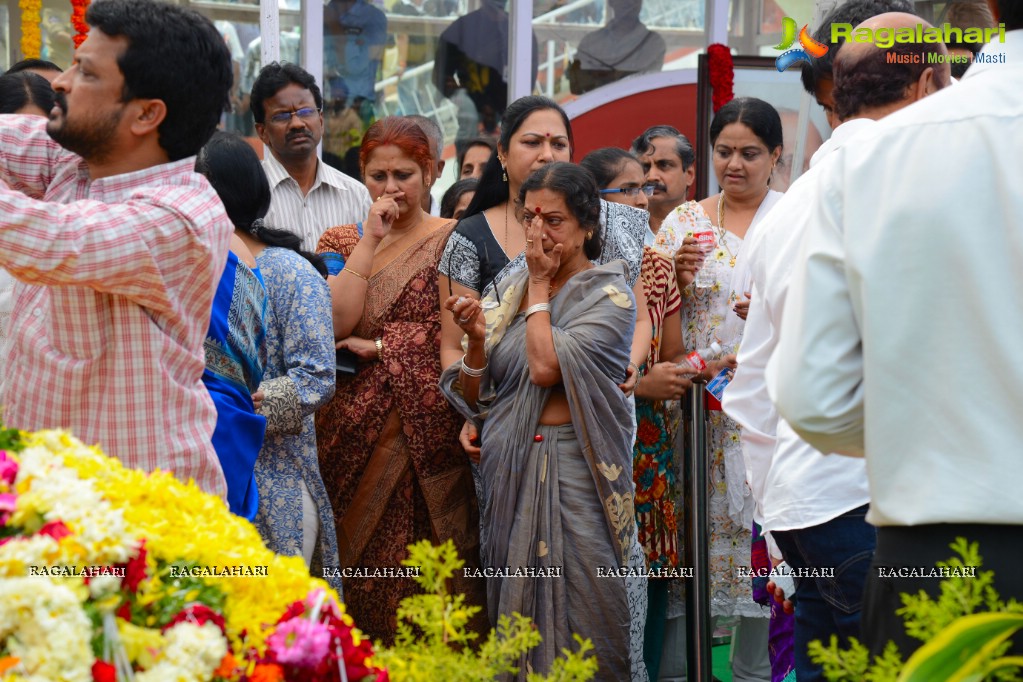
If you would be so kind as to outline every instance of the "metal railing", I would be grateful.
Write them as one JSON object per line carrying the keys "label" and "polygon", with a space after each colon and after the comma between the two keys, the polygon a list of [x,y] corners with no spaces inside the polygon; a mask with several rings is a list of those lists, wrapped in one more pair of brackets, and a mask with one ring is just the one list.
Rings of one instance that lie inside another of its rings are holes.
{"label": "metal railing", "polygon": [[692,569],[692,577],[686,579],[686,614],[687,680],[694,682],[710,682],[712,678],[709,543],[709,521],[707,483],[709,475],[706,432],[705,383],[693,383],[689,396],[690,431],[689,456],[685,456],[683,439],[678,439],[676,450],[684,465],[685,514],[686,524],[683,558],[684,565]]}

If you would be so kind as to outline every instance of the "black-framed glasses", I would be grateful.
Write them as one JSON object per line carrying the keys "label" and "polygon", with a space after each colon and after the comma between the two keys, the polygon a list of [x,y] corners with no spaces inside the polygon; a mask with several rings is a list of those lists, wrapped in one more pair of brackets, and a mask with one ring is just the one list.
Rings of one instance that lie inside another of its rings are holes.
{"label": "black-framed glasses", "polygon": [[320,113],[321,109],[310,107],[306,107],[293,111],[286,111],[275,113],[268,118],[272,123],[279,124],[284,124],[290,122],[292,116],[297,116],[299,119],[306,120],[312,119]]}
{"label": "black-framed glasses", "polygon": [[649,197],[654,193],[655,189],[652,185],[645,185],[641,187],[631,187],[611,188],[599,190],[600,194],[622,193],[629,197],[633,197],[638,196],[639,193],[642,193]]}

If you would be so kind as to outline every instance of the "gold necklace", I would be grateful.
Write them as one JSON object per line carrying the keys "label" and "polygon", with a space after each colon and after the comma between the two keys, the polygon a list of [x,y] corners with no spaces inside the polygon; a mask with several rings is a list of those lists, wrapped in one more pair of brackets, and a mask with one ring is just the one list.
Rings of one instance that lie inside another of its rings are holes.
{"label": "gold necklace", "polygon": [[720,193],[717,207],[718,237],[719,243],[727,252],[730,258],[729,265],[734,268],[736,261],[737,253],[733,255],[727,244],[726,235],[723,223],[724,211],[724,190]]}

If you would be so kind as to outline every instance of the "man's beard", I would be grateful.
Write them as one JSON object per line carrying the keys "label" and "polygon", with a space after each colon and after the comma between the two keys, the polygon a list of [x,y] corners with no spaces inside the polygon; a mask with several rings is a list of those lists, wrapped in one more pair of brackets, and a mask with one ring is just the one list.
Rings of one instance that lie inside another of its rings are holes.
{"label": "man's beard", "polygon": [[68,120],[66,99],[63,92],[57,92],[55,100],[61,112],[61,119],[50,119],[47,125],[47,132],[52,139],[66,149],[78,155],[88,162],[105,162],[113,151],[113,140],[124,109],[124,107],[103,117],[99,117],[87,122]]}

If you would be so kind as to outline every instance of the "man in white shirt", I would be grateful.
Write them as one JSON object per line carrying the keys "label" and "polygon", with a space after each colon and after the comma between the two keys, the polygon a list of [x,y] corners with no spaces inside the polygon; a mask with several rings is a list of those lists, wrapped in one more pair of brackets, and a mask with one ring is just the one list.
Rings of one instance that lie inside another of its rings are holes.
{"label": "man in white shirt", "polygon": [[988,0],[1008,29],[1005,42],[990,42],[959,84],[887,118],[871,133],[835,152],[808,206],[809,224],[793,273],[778,346],[767,367],[767,386],[780,414],[802,438],[821,451],[865,457],[872,501],[866,520],[880,528],[863,604],[864,639],[875,653],[893,639],[906,657],[921,643],[908,638],[896,610],[901,607],[900,593],[938,590],[938,579],[891,576],[897,569],[928,569],[953,554],[948,545],[959,535],[978,542],[985,569],[993,569],[1001,597],[1023,598],[1023,498],[1015,485],[1023,476],[1019,451],[1023,430],[1018,410],[1023,394],[1023,363],[1013,361],[1023,334],[1023,312],[1010,298],[1023,288],[1023,223],[1023,168],[1017,159],[1023,135],[1023,3]]}
{"label": "man in white shirt", "polygon": [[303,250],[315,251],[320,236],[332,226],[361,222],[367,215],[372,201],[364,185],[323,163],[317,158],[317,149],[323,134],[322,98],[320,90],[311,74],[295,64],[274,62],[261,69],[250,94],[250,108],[253,114],[257,134],[266,147],[263,163],[272,190],[272,202],[265,221],[273,227],[290,231],[301,237]]}
{"label": "man in white shirt", "polygon": [[[866,43],[832,45],[834,72],[826,75],[833,81],[834,123],[842,122],[811,160],[812,169],[791,186],[746,247],[754,285],[735,377],[724,394],[723,408],[742,425],[742,442],[748,477],[764,526],[791,568],[816,570],[819,577],[795,580],[795,669],[800,682],[823,680],[822,668],[808,660],[807,643],[837,635],[844,645],[849,637],[860,637],[860,605],[874,547],[876,530],[865,521],[869,499],[866,470],[863,460],[824,455],[800,439],[776,413],[764,383],[764,367],[776,347],[791,274],[811,217],[808,208],[829,171],[833,152],[853,143],[875,126],[876,121],[949,84],[948,64],[928,66],[928,54],[946,55],[943,44],[905,45],[905,54],[920,55],[919,63],[897,70],[886,63],[886,51]],[[912,27],[925,22],[915,15],[891,12],[869,18],[885,3],[874,0],[854,0],[833,11],[822,24],[849,23],[871,29]]]}

